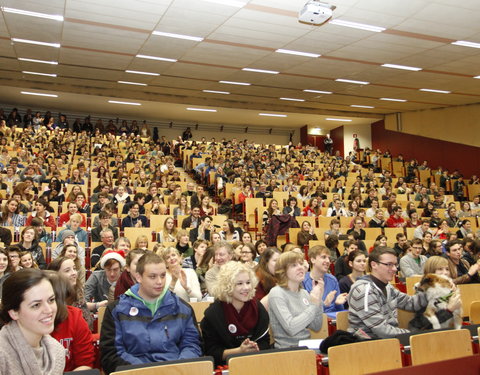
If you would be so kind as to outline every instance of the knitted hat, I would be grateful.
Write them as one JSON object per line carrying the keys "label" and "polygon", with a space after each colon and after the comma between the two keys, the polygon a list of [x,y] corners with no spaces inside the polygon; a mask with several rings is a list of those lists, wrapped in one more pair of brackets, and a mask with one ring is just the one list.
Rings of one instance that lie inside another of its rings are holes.
{"label": "knitted hat", "polygon": [[63,242],[68,236],[72,236],[75,237],[75,233],[71,230],[67,229],[67,230],[62,231],[59,237],[60,242]]}
{"label": "knitted hat", "polygon": [[113,259],[118,261],[122,267],[124,267],[126,263],[125,258],[125,254],[123,250],[116,251],[112,249],[105,250],[101,258],[100,263],[101,268],[103,269],[105,265],[108,260]]}

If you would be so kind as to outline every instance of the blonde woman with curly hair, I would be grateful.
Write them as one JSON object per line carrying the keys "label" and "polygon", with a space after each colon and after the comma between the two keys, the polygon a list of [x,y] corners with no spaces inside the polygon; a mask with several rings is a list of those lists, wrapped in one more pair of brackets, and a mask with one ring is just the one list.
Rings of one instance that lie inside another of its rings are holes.
{"label": "blonde woman with curly hair", "polygon": [[251,268],[238,262],[230,261],[222,267],[217,277],[217,282],[213,289],[213,294],[216,300],[207,309],[201,324],[205,347],[205,355],[213,355],[216,365],[225,364],[226,357],[232,354],[253,352],[268,349],[270,345],[268,313],[260,302],[254,297],[257,280]]}

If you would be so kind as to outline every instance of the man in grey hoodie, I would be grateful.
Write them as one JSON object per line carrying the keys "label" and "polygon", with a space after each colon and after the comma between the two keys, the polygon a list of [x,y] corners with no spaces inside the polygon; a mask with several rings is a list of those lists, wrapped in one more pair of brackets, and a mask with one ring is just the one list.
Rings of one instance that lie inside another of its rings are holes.
{"label": "man in grey hoodie", "polygon": [[398,327],[397,308],[412,311],[417,311],[427,306],[428,300],[423,292],[410,296],[393,287],[390,283],[397,271],[398,267],[396,252],[392,249],[387,247],[377,247],[370,253],[368,261],[372,274],[359,278],[352,286],[348,297],[349,311],[349,331],[362,338],[391,338],[410,331]]}

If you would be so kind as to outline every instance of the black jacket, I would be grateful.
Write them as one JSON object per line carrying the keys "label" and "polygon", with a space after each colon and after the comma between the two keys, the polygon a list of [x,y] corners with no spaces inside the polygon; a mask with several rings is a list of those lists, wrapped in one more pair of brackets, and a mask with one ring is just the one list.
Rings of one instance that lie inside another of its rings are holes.
{"label": "black jacket", "polygon": [[215,362],[215,366],[224,364],[223,355],[224,350],[236,348],[240,346],[243,341],[248,337],[251,341],[256,341],[260,350],[265,350],[270,348],[269,324],[269,317],[267,312],[262,303],[257,300],[258,310],[258,320],[257,324],[246,337],[236,337],[231,334],[225,321],[224,314],[221,301],[217,300],[209,306],[205,312],[204,318],[201,322],[201,330],[203,335],[205,350],[205,355],[210,355],[214,357]]}

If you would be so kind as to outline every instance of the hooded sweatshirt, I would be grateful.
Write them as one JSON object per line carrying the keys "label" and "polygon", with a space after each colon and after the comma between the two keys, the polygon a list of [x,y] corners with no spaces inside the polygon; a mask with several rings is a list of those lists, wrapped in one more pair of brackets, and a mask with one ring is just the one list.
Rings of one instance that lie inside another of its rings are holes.
{"label": "hooded sweatshirt", "polygon": [[424,293],[419,293],[413,296],[408,295],[399,291],[389,283],[385,284],[371,275],[360,277],[352,286],[348,296],[349,314],[349,331],[359,336],[365,337],[363,332],[371,338],[392,338],[399,334],[410,332],[409,331],[398,327],[397,309],[403,309],[409,311],[417,311],[427,306],[428,302]]}

